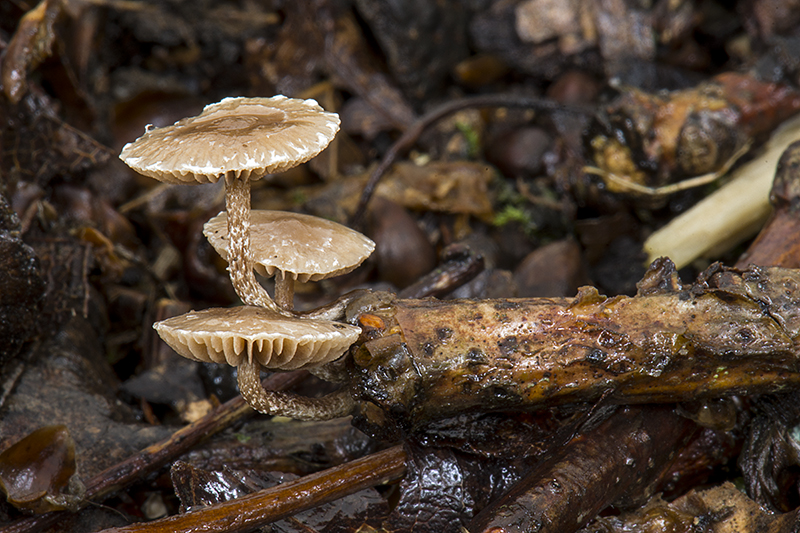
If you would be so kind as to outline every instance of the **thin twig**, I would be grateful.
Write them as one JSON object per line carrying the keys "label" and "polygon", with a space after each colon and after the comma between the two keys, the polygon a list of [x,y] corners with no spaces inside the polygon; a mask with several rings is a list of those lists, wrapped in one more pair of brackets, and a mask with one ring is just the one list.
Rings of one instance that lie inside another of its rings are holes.
{"label": "thin twig", "polygon": [[199,533],[203,532],[226,533],[244,533],[311,508],[333,501],[367,488],[399,479],[406,473],[406,453],[400,445],[353,461],[233,500],[182,514],[154,521],[135,524],[126,527],[105,529],[102,533]]}

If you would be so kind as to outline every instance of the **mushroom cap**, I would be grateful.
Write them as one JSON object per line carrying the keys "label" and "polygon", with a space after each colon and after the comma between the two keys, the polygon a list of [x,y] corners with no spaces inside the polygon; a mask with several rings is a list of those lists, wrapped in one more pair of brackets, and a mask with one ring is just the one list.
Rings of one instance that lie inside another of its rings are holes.
{"label": "mushroom cap", "polygon": [[294,99],[279,95],[269,98],[230,97],[214,104],[207,105],[198,116],[181,119],[173,125],[160,128],[147,127],[144,135],[123,147],[120,157],[126,164],[141,174],[169,183],[203,183],[214,182],[226,175],[256,180],[267,174],[283,171],[312,159],[326,147],[338,131],[340,122],[337,114],[326,112],[313,100]]}
{"label": "mushroom cap", "polygon": [[[278,271],[301,282],[315,281],[350,272],[362,263],[375,249],[375,243],[364,235],[343,225],[314,216],[283,211],[253,210],[251,214],[250,247],[256,272],[264,276],[272,276]],[[227,222],[227,213],[223,211],[205,223],[203,231],[211,244],[223,258],[227,260],[228,233]]]}
{"label": "mushroom cap", "polygon": [[273,370],[290,370],[321,365],[339,358],[356,340],[361,331],[358,327],[333,321],[287,317],[265,308],[249,306],[230,308],[212,308],[200,311],[194,311],[158,322],[153,325],[160,337],[178,353],[186,358],[203,362],[227,363],[237,367],[245,356],[256,359],[265,368]]}

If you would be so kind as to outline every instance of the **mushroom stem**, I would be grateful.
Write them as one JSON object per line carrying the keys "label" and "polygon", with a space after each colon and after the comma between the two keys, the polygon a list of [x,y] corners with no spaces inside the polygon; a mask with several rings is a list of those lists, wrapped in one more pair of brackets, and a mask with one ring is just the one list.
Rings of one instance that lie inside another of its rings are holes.
{"label": "mushroom stem", "polygon": [[275,299],[278,306],[288,311],[293,311],[294,307],[294,288],[295,282],[294,278],[284,272],[279,272],[275,279]]}
{"label": "mushroom stem", "polygon": [[292,394],[274,391],[268,391],[263,388],[260,378],[260,364],[249,357],[244,357],[237,369],[239,390],[247,403],[257,411],[264,414],[289,417],[298,420],[327,420],[351,415],[354,409],[355,403],[348,390],[344,388],[320,398],[309,398]]}
{"label": "mushroom stem", "polygon": [[252,256],[250,249],[250,184],[248,179],[225,175],[226,191],[226,203],[228,234],[228,269],[231,281],[237,294],[244,304],[249,305],[264,307],[282,314],[287,314],[277,306],[268,293],[255,278]]}

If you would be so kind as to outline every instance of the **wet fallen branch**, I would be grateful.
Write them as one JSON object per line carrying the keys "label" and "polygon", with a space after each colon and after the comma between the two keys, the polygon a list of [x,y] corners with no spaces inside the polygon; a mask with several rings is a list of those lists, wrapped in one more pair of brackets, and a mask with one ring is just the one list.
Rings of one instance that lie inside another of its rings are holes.
{"label": "wet fallen branch", "polygon": [[202,532],[229,533],[244,533],[281,519],[373,486],[399,479],[405,472],[405,453],[400,445],[336,467],[220,504],[151,522],[142,523],[120,528],[109,528],[102,533],[198,533]]}
{"label": "wet fallen branch", "polygon": [[[98,474],[85,482],[86,488],[85,501],[99,501],[135,482],[139,481],[145,476],[164,466],[184,453],[203,440],[254,413],[253,409],[239,396],[221,405],[205,416],[175,432],[169,439],[155,444]],[[52,512],[23,519],[0,528],[0,533],[31,533],[40,531],[70,516],[68,512]],[[264,386],[272,390],[287,390],[307,377],[307,371],[296,371],[289,373],[272,375],[264,381]]]}
{"label": "wet fallen branch", "polygon": [[392,426],[410,432],[430,421],[474,410],[531,410],[547,405],[594,401],[608,393],[613,403],[668,403],[729,395],[776,392],[800,384],[800,361],[797,342],[800,334],[800,270],[755,267],[744,271],[713,265],[693,285],[681,286],[671,261],[658,261],[639,284],[637,297],[604,297],[591,287],[582,288],[575,299],[549,298],[470,301],[396,300],[379,311],[363,313],[358,321],[367,330],[353,356],[355,371],[353,389],[363,402],[363,428]]}
{"label": "wet fallen branch", "polygon": [[671,406],[636,406],[618,410],[599,426],[577,437],[551,457],[535,467],[533,471],[516,484],[511,491],[478,514],[468,527],[469,533],[531,531],[542,533],[575,531],[590,520],[600,511],[624,496],[636,495],[642,501],[651,495],[652,485],[680,448],[694,432],[697,427],[693,422],[676,414]]}

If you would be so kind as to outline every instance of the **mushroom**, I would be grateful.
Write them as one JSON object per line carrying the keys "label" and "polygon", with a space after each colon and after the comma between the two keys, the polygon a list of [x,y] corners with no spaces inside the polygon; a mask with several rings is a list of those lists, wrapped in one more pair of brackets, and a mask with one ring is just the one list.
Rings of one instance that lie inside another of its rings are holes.
{"label": "mushroom", "polygon": [[255,278],[252,268],[252,258],[249,250],[250,180],[257,180],[268,174],[283,171],[305,162],[319,154],[332,140],[340,127],[337,114],[325,112],[314,100],[291,99],[280,95],[269,98],[227,98],[218,103],[206,106],[199,116],[183,119],[170,126],[159,128],[148,127],[142,136],[122,149],[120,157],[126,164],[141,174],[169,183],[210,183],[225,177],[228,232],[230,236],[229,273],[237,293],[245,304],[266,307],[282,313]]}
{"label": "mushroom", "polygon": [[317,366],[336,360],[355,342],[361,330],[357,326],[331,321],[290,317],[262,307],[241,306],[233,308],[213,308],[200,311],[194,311],[158,322],[154,326],[160,337],[180,355],[195,361],[225,363],[238,367],[238,385],[243,398],[257,411],[267,414],[286,416],[302,420],[322,420],[348,415],[352,409],[354,402],[346,389],[319,399],[314,399],[263,389],[260,378],[260,369],[275,370],[290,370]]}
{"label": "mushroom", "polygon": [[[293,310],[294,281],[316,281],[347,273],[359,266],[375,250],[375,243],[361,233],[334,222],[314,216],[282,211],[252,210],[251,215],[251,251],[256,272],[266,277],[275,275],[275,299],[280,307],[287,310]],[[227,214],[222,212],[205,223],[204,233],[212,245],[223,258],[228,260],[228,227]]]}

